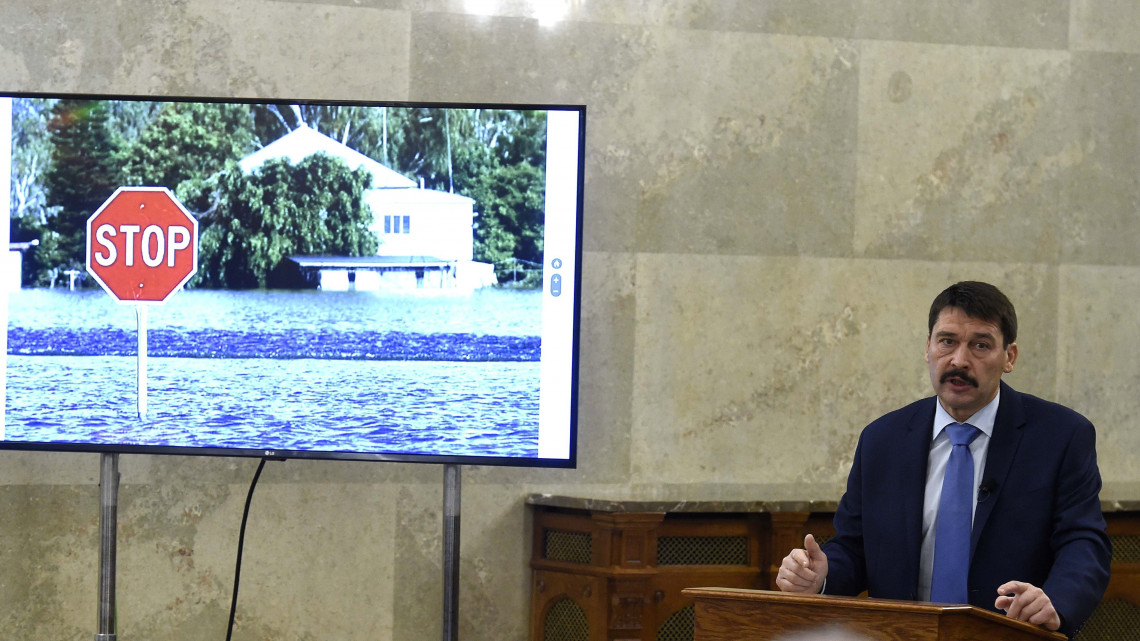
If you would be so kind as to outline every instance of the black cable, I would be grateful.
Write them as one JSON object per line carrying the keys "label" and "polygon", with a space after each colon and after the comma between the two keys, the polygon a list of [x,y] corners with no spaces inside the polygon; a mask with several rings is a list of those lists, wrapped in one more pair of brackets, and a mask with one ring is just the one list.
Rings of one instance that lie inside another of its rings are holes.
{"label": "black cable", "polygon": [[245,533],[253,494],[267,459],[262,458],[253,477],[246,500],[242,518],[239,536],[233,592],[226,637],[226,641],[230,641],[234,624],[240,579]]}

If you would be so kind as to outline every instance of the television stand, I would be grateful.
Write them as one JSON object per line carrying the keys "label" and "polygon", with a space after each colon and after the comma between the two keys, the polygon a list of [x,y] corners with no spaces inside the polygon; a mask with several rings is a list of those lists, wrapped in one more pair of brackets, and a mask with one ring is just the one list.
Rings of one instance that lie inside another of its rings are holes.
{"label": "television stand", "polygon": [[102,453],[100,469],[100,502],[101,506],[100,519],[100,568],[98,632],[95,636],[95,641],[116,641],[115,604],[116,550],[118,490],[119,484],[118,453]]}
{"label": "television stand", "polygon": [[443,536],[442,543],[443,565],[443,601],[442,624],[442,641],[458,641],[459,571],[459,554],[461,477],[459,464],[446,464],[444,468],[443,509]]}
{"label": "television stand", "polygon": [[[95,641],[116,641],[115,600],[117,516],[119,477],[117,453],[102,453],[100,471],[100,550],[98,631],[94,637]],[[443,506],[443,537],[442,541],[443,581],[442,641],[458,641],[460,508],[461,498],[461,476],[459,464],[445,464],[444,469]]]}

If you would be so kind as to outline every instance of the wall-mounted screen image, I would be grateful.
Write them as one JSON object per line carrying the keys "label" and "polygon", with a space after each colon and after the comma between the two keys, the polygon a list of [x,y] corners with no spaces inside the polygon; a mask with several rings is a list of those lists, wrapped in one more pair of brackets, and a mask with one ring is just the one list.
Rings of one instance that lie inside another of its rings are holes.
{"label": "wall-mounted screen image", "polygon": [[4,408],[0,448],[449,462],[566,467],[575,465],[577,358],[585,108],[560,106],[278,101],[9,94],[0,97],[0,174],[10,196],[5,205],[9,250],[3,272],[5,335]]}

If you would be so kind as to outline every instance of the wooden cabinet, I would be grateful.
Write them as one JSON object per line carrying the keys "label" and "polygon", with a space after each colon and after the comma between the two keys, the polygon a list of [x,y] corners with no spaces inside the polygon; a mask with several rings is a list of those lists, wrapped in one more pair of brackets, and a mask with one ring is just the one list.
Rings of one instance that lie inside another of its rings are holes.
{"label": "wooden cabinet", "polygon": [[[681,590],[692,587],[775,589],[773,580],[781,559],[810,532],[822,541],[834,534],[831,520],[835,503],[798,501],[778,502],[690,502],[608,501],[537,495],[529,497],[533,521],[530,641],[691,641],[693,637],[693,603]],[[1113,510],[1105,513],[1114,547],[1112,579],[1103,602],[1075,641],[1126,641],[1140,628],[1140,511]]]}
{"label": "wooden cabinet", "polygon": [[665,506],[649,503],[596,503],[580,508],[540,504],[532,497],[533,516],[531,641],[686,641],[692,639],[692,601],[680,593],[687,587],[709,586],[769,589],[777,565],[797,537],[801,545],[807,527],[824,536],[831,533],[830,517],[805,512],[789,513],[730,511],[667,511]]}

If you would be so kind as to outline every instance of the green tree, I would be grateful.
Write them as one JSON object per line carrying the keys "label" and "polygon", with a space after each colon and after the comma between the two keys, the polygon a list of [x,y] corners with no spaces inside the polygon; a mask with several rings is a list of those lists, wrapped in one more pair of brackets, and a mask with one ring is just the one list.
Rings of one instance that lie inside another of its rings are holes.
{"label": "green tree", "polygon": [[[48,227],[49,221],[55,210],[47,205],[48,194],[43,184],[43,177],[50,166],[54,146],[46,126],[56,100],[47,99],[17,98],[12,100],[12,159],[9,230],[11,242],[34,242],[40,245],[25,253],[26,258],[22,271],[23,284],[36,283],[43,264],[57,265],[63,260],[58,251],[58,234],[52,235]],[[50,277],[43,276],[44,283]]]}
{"label": "green tree", "polygon": [[489,109],[475,111],[475,136],[503,165],[511,165],[526,162],[536,167],[545,166],[546,128],[547,121],[545,112]]}
{"label": "green tree", "polygon": [[301,285],[300,277],[289,257],[297,255],[327,255],[358,256],[375,254],[379,241],[369,228],[373,221],[372,213],[364,201],[364,193],[372,177],[366,170],[350,170],[342,160],[317,153],[294,165],[285,160],[272,160],[247,176],[236,167],[228,168],[219,179],[219,200],[216,212],[200,234],[198,279],[208,286],[233,288],[296,287]]}
{"label": "green tree", "polygon": [[51,110],[57,101],[52,99],[18,98],[12,101],[13,120],[12,127],[12,157],[11,204],[12,232],[10,236],[13,241],[26,241],[37,237],[20,231],[33,227],[43,228],[48,221],[47,193],[42,183],[43,176],[50,165],[54,146],[48,132],[48,125]]}
{"label": "green tree", "polygon": [[501,165],[478,175],[467,193],[479,203],[480,210],[476,219],[474,253],[476,260],[492,263],[500,282],[512,280],[519,267],[532,267],[541,265],[543,257],[544,211],[544,172],[525,161],[511,166]]}
{"label": "green tree", "polygon": [[[474,255],[476,260],[492,263],[500,282],[514,281],[521,269],[538,267],[542,262],[545,203],[545,169],[546,119],[544,113],[509,110],[473,110],[462,131],[464,135],[453,147],[456,190],[476,200],[476,210]],[[530,278],[526,284],[537,284],[537,279]]]}
{"label": "green tree", "polygon": [[[50,210],[45,228],[53,233],[49,239],[41,240],[41,245],[33,255],[30,267],[37,284],[53,284],[62,272],[69,269],[85,270],[86,221],[120,184],[120,175],[115,159],[120,141],[109,125],[111,115],[106,102],[86,99],[62,99],[53,106],[46,125],[54,143],[51,164],[43,175],[47,206]],[[44,245],[50,242],[52,247],[51,252]]]}
{"label": "green tree", "polygon": [[496,109],[463,109],[428,107],[389,107],[381,109],[322,105],[274,105],[262,111],[260,132],[276,131],[275,137],[298,125],[310,126],[409,177],[429,189],[464,194],[476,200],[475,243],[474,252],[477,260],[494,263],[500,280],[513,280],[519,266],[532,267],[541,264],[542,254],[545,173],[546,121],[545,112]]}
{"label": "green tree", "polygon": [[215,103],[165,102],[151,121],[121,154],[124,182],[136,186],[166,186],[191,211],[208,216],[214,206],[214,191],[217,178],[225,168],[256,149],[258,145],[254,130],[253,116],[249,107],[245,105]]}
{"label": "green tree", "polygon": [[423,183],[426,188],[448,191],[452,177],[449,171],[449,143],[448,130],[451,118],[444,108],[407,108],[401,107],[389,109],[388,152],[390,168]]}

